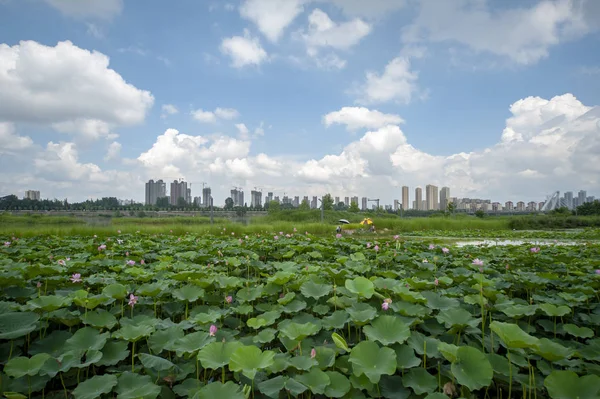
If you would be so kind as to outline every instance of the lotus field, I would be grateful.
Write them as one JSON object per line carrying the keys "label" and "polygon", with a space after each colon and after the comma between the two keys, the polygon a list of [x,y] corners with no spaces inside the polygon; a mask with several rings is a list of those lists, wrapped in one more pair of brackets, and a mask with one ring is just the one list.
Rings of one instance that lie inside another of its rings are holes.
{"label": "lotus field", "polygon": [[6,398],[190,398],[223,399],[264,398],[513,398],[600,399],[600,300],[600,244],[569,246],[453,247],[399,239],[322,238],[293,232],[238,237],[225,232],[218,236],[123,234],[99,237],[5,237],[0,244],[0,391]]}

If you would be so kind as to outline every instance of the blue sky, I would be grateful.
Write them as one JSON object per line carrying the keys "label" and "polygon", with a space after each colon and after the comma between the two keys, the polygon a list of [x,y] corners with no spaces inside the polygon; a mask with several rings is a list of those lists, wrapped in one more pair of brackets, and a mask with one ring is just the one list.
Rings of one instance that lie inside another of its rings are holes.
{"label": "blue sky", "polygon": [[[232,185],[304,195],[380,195],[387,203],[399,197],[399,187],[430,184],[450,186],[452,195],[507,200],[542,200],[551,192],[584,189],[600,195],[596,153],[588,151],[600,140],[600,124],[582,126],[581,118],[600,102],[600,6],[591,0],[554,1],[432,0],[322,0],[166,1],[91,0],[1,0],[0,5],[0,45],[15,63],[0,63],[0,98],[16,105],[0,113],[0,139],[7,143],[0,152],[0,165],[12,172],[0,179],[1,194],[40,188],[43,196],[79,199],[108,195],[143,200],[143,182],[149,178],[183,177],[192,182],[208,181],[221,202]],[[90,52],[101,53],[108,66]]]}

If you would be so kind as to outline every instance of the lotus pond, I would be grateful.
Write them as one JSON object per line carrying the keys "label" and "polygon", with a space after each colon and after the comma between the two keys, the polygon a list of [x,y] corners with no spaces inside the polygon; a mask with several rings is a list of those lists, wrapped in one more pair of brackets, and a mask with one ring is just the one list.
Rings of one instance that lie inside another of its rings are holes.
{"label": "lotus pond", "polygon": [[387,398],[391,399],[502,398],[598,399],[600,395],[600,298],[600,245],[561,246],[445,247],[424,242],[393,239],[369,242],[351,237],[325,238],[291,232],[249,237],[221,236],[118,234],[107,237],[4,237],[0,243],[0,392],[7,398],[224,398]]}

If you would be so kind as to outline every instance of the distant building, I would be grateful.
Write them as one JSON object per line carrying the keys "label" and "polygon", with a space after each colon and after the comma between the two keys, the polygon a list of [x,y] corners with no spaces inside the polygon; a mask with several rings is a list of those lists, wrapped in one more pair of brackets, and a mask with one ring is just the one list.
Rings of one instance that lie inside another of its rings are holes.
{"label": "distant building", "polygon": [[312,200],[310,205],[311,209],[317,209],[318,207],[318,197],[313,195]]}
{"label": "distant building", "polygon": [[252,190],[251,193],[251,207],[256,208],[262,207],[262,191]]}
{"label": "distant building", "polygon": [[426,188],[426,201],[427,205],[426,209],[429,210],[439,210],[438,193],[438,187],[433,185],[427,185]]}
{"label": "distant building", "polygon": [[447,210],[450,196],[450,188],[448,187],[442,187],[442,188],[440,192],[440,196],[439,209],[444,211]]}
{"label": "distant building", "polygon": [[166,184],[163,180],[159,180],[155,182],[154,180],[149,180],[145,185],[145,205],[156,205],[158,199],[161,198],[167,197],[166,190]]}
{"label": "distant building", "polygon": [[402,207],[405,211],[409,209],[409,203],[410,205],[409,198],[409,187],[407,186],[403,186],[402,189]]}
{"label": "distant building", "polygon": [[522,201],[518,201],[520,202],[517,202],[516,210],[519,211],[525,211],[525,203]]}
{"label": "distant building", "polygon": [[353,196],[351,199],[351,204],[354,203],[355,203],[357,207],[359,203],[359,197],[357,196]]}
{"label": "distant building", "polygon": [[366,197],[362,197],[361,202],[361,209],[362,211],[366,211],[368,208],[368,198]]}
{"label": "distant building", "polygon": [[231,195],[230,195],[233,201],[233,206],[244,206],[244,191],[236,189],[232,189],[230,192]]}
{"label": "distant building", "polygon": [[174,180],[170,185],[170,204],[174,206],[178,205],[179,198],[182,198],[186,204],[190,202],[187,196],[192,194],[188,191],[187,182]]}
{"label": "distant building", "polygon": [[424,210],[422,198],[422,191],[421,187],[417,187],[415,190],[415,198],[414,202],[413,209],[418,210]]}
{"label": "distant building", "polygon": [[211,200],[211,188],[209,187],[205,187],[202,191],[202,206],[206,208],[207,208],[210,206]]}
{"label": "distant building", "polygon": [[40,191],[32,190],[28,190],[26,191],[25,192],[24,199],[35,200],[40,200]]}
{"label": "distant building", "polygon": [[344,203],[346,207],[349,207],[350,203],[349,197],[347,195],[344,199]]}

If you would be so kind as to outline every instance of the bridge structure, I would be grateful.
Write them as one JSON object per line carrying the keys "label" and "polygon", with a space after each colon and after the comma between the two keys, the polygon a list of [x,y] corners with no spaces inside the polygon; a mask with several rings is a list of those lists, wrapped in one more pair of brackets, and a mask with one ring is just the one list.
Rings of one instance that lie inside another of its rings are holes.
{"label": "bridge structure", "polygon": [[560,207],[560,191],[556,191],[550,195],[548,195],[544,204],[541,210],[541,212],[546,212],[551,211]]}

